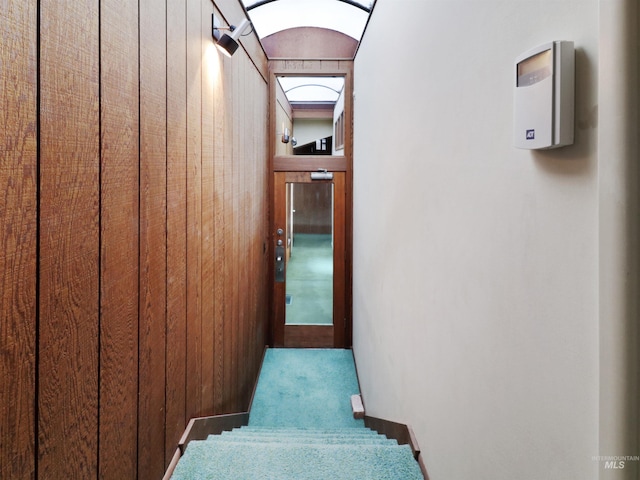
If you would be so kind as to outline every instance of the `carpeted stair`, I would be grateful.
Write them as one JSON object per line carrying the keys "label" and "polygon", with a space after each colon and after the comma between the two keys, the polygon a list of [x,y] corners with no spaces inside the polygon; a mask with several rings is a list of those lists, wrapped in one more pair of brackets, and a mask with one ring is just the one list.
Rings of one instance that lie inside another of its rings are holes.
{"label": "carpeted stair", "polygon": [[423,476],[410,448],[365,427],[361,420],[354,420],[350,414],[350,395],[357,392],[357,380],[351,352],[343,350],[316,350],[270,349],[265,358],[248,426],[210,436],[207,440],[191,441],[173,473],[172,480],[420,480]]}
{"label": "carpeted stair", "polygon": [[364,480],[368,479],[385,480],[422,480],[422,475],[408,445],[398,445],[397,442],[366,428],[320,429],[297,429],[278,427],[243,427],[220,435],[212,435],[207,440],[191,442],[174,473],[173,479],[273,480],[278,479],[305,480]]}

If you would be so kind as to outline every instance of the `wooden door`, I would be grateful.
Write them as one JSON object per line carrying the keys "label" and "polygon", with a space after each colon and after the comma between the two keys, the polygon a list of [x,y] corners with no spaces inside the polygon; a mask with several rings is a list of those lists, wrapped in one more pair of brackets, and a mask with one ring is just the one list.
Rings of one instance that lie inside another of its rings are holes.
{"label": "wooden door", "polygon": [[313,180],[311,172],[274,172],[274,223],[273,227],[274,249],[274,345],[288,347],[345,348],[345,302],[346,296],[345,231],[345,172],[333,172],[331,179]]}

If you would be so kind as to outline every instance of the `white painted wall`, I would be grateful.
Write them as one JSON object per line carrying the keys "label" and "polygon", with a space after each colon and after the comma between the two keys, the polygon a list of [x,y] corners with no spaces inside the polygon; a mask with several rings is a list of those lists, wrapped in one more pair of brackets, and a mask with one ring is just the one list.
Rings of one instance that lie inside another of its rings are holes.
{"label": "white painted wall", "polygon": [[[638,206],[640,142],[639,102],[640,72],[640,7],[637,0],[600,0],[599,18],[601,35],[600,48],[598,133],[599,173],[599,241],[600,383],[600,456],[640,455],[638,411],[640,407],[638,372],[640,366],[639,319],[640,284],[638,280],[639,228],[640,212]],[[601,479],[640,479],[640,462],[627,462],[623,471],[602,470]]]}
{"label": "white painted wall", "polygon": [[333,130],[331,118],[316,119],[298,118],[294,118],[293,123],[293,134],[298,142],[297,145],[301,146],[319,139],[332,136]]}
{"label": "white painted wall", "polygon": [[[355,61],[354,162],[354,350],[367,414],[413,425],[432,480],[614,479],[593,456],[599,455],[601,375],[601,331],[603,294],[601,271],[601,205],[616,208],[599,191],[598,163],[607,160],[607,151],[598,150],[599,2],[594,0],[553,1],[378,0]],[[513,60],[520,53],[550,40],[573,40],[576,45],[576,143],[570,147],[542,153],[512,148]],[[614,478],[631,478],[629,466]],[[621,427],[618,423],[609,429],[614,438]],[[612,129],[621,120],[608,116]],[[630,318],[628,310],[618,321],[623,324]],[[606,3],[632,4],[621,0],[602,0]],[[619,265],[609,274],[624,275]],[[613,402],[623,387],[617,383]],[[605,454],[635,454],[613,450]],[[616,350],[615,340],[605,351]]]}

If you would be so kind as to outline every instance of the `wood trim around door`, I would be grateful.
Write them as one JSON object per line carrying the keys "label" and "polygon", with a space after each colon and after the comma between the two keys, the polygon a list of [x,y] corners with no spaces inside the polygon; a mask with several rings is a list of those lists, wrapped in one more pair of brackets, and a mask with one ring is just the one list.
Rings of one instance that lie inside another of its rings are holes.
{"label": "wood trim around door", "polygon": [[[274,302],[275,295],[274,286],[275,231],[274,210],[276,192],[274,186],[275,172],[312,171],[322,168],[335,172],[339,171],[344,172],[345,192],[345,208],[344,212],[345,224],[345,260],[344,289],[345,297],[343,318],[345,327],[333,335],[342,341],[334,346],[341,348],[351,347],[353,334],[352,317],[352,266],[353,260],[352,249],[353,229],[352,225],[353,209],[353,197],[352,193],[353,177],[353,59],[299,59],[278,58],[269,60],[269,136],[269,169],[273,174],[269,176],[271,199],[271,210],[269,214],[272,230],[269,245],[270,254],[269,271],[272,286],[271,293],[270,317],[271,321],[269,344],[273,346],[284,346],[284,333],[280,331],[275,321],[277,306]],[[277,76],[343,76],[345,80],[344,129],[344,145],[343,156],[296,156],[276,156],[276,142],[280,141],[277,132],[276,112],[277,108]]]}
{"label": "wood trim around door", "polygon": [[[346,338],[346,300],[347,270],[345,250],[346,246],[346,205],[345,172],[334,172],[333,180],[321,182],[334,184],[334,225],[333,238],[334,246],[333,269],[333,325],[286,325],[286,307],[285,303],[286,283],[275,282],[275,275],[272,279],[273,283],[273,343],[275,347],[318,348],[344,348],[348,346],[345,342]],[[277,240],[281,239],[286,242],[286,235],[278,236],[276,232],[280,228],[286,231],[286,183],[316,183],[310,177],[310,172],[274,172],[274,223],[272,227],[274,231],[274,249]]]}

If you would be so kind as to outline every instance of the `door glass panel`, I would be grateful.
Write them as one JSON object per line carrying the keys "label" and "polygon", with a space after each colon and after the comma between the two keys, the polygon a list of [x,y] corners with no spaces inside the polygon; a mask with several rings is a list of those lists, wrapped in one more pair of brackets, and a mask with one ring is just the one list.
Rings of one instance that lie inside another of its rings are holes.
{"label": "door glass panel", "polygon": [[333,212],[334,192],[333,183],[287,183],[286,280],[286,290],[285,325],[333,325],[333,253],[334,223]]}

